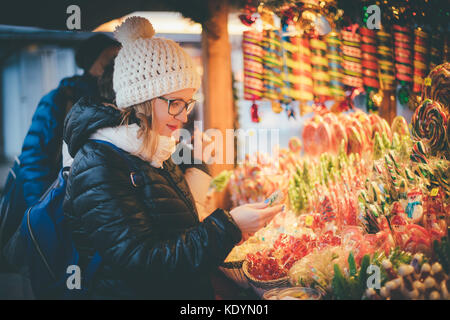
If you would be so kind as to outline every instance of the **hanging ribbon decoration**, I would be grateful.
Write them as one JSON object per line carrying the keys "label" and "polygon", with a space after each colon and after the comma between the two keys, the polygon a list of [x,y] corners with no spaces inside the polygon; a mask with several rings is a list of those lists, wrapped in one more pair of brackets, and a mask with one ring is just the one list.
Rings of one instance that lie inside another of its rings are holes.
{"label": "hanging ribbon decoration", "polygon": [[329,90],[332,97],[335,101],[340,102],[345,99],[345,93],[344,89],[343,78],[342,59],[340,53],[341,41],[337,32],[333,31],[327,35],[326,40],[327,48],[328,70],[330,82]]}
{"label": "hanging ribbon decoration", "polygon": [[413,110],[419,105],[420,101],[420,96],[422,91],[423,83],[424,79],[428,73],[428,37],[429,39],[428,33],[419,27],[414,30],[414,49],[413,66],[414,74],[412,90],[413,94],[411,97],[412,98],[407,105]]}
{"label": "hanging ribbon decoration", "polygon": [[298,100],[300,101],[299,110],[300,114],[306,113],[307,109],[306,102],[314,100],[313,91],[312,69],[311,60],[311,53],[309,44],[309,40],[305,34],[302,34],[298,39],[298,52],[293,54],[293,57],[299,61],[299,69],[293,69],[294,75],[298,76],[298,80],[299,80],[297,93],[298,95]]}
{"label": "hanging ribbon decoration", "polygon": [[[284,84],[282,88],[283,104],[285,105],[285,109],[288,116],[288,119],[293,118],[295,119],[295,113],[291,105],[290,105],[294,100],[298,100],[298,87],[299,77],[294,72],[294,70],[298,70],[300,68],[298,58],[298,36],[282,36],[283,62],[283,71],[282,76]],[[287,24],[283,26],[283,32],[286,32]]]}
{"label": "hanging ribbon decoration", "polygon": [[391,34],[386,32],[383,29],[377,32],[378,48],[377,46],[378,57],[379,71],[380,85],[382,90],[388,90],[390,91],[395,90],[395,76],[393,49],[393,43]]}
{"label": "hanging ribbon decoration", "polygon": [[253,122],[259,122],[258,107],[255,101],[261,100],[263,93],[263,50],[261,45],[262,43],[262,33],[257,31],[244,31],[242,44],[244,60],[244,99],[253,101],[251,108],[251,118]]}
{"label": "hanging ribbon decoration", "polygon": [[326,100],[330,95],[329,86],[328,61],[326,56],[327,48],[326,44],[318,35],[314,35],[310,40],[312,69],[313,89],[316,105],[323,107]]}
{"label": "hanging ribbon decoration", "polygon": [[281,90],[283,83],[281,74],[282,70],[282,60],[281,39],[279,30],[264,30],[263,33],[263,41],[262,39],[264,53],[263,56],[263,63],[264,67],[263,80],[264,88],[263,97],[272,101],[272,109],[275,113],[279,113],[283,110],[280,102],[282,98]]}
{"label": "hanging ribbon decoration", "polygon": [[347,98],[347,102],[350,107],[354,108],[353,102],[355,97],[363,91],[362,67],[361,60],[362,56],[361,51],[361,37],[356,31],[358,24],[354,24],[341,31],[342,43],[341,49],[342,53],[342,65],[344,72],[343,82],[346,86],[351,87],[350,95]]}
{"label": "hanging ribbon decoration", "polygon": [[413,59],[412,45],[411,32],[410,28],[398,25],[393,25],[394,47],[395,63],[396,75],[396,79],[398,80],[401,87],[399,90],[398,95],[399,100],[402,105],[407,105],[409,100],[410,92],[411,85],[413,81]]}
{"label": "hanging ribbon decoration", "polygon": [[380,87],[378,73],[378,66],[377,47],[376,34],[374,30],[371,30],[361,26],[360,31],[362,43],[361,45],[362,55],[363,79],[364,86],[366,91],[367,109],[368,112],[378,112],[378,107],[373,98],[378,91]]}

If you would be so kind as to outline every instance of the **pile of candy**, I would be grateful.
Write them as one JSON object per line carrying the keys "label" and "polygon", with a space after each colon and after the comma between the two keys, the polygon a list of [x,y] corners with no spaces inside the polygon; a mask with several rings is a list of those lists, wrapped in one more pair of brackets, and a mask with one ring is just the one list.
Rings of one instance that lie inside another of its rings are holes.
{"label": "pile of candy", "polygon": [[251,253],[247,255],[247,260],[249,263],[249,273],[255,278],[259,280],[271,280],[281,278],[286,276],[294,263],[301,259],[316,248],[320,246],[340,245],[340,238],[327,233],[319,237],[312,237],[308,235],[303,235],[299,237],[295,237],[291,235],[284,234],[280,234],[278,238],[274,243],[272,247],[255,253]]}

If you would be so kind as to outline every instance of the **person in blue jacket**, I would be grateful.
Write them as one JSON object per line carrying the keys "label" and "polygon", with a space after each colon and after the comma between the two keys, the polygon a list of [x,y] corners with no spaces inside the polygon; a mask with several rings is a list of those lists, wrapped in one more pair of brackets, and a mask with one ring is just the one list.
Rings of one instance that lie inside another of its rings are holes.
{"label": "person in blue jacket", "polygon": [[[58,173],[62,166],[62,148],[64,119],[72,107],[82,96],[97,96],[97,80],[102,74],[104,69],[117,55],[120,45],[117,41],[103,34],[98,34],[83,41],[77,50],[75,58],[78,66],[85,71],[82,75],[77,75],[62,79],[58,87],[47,94],[41,99],[33,116],[31,125],[25,138],[18,161],[19,168],[15,175],[15,190],[11,199],[4,199],[4,204],[10,206],[10,212],[6,220],[4,216],[4,207],[0,213],[0,223],[3,218],[1,241],[4,245],[12,235],[22,219],[25,210],[36,203],[56,178]],[[5,191],[8,187],[8,181],[12,178],[11,173],[7,180]]]}

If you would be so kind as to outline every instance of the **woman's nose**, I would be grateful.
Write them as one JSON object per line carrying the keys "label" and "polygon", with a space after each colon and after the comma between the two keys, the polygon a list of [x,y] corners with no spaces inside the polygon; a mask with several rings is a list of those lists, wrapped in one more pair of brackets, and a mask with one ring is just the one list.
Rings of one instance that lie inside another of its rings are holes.
{"label": "woman's nose", "polygon": [[188,110],[184,109],[183,110],[180,114],[176,116],[176,119],[180,120],[182,123],[186,123],[188,119],[187,115],[187,111]]}

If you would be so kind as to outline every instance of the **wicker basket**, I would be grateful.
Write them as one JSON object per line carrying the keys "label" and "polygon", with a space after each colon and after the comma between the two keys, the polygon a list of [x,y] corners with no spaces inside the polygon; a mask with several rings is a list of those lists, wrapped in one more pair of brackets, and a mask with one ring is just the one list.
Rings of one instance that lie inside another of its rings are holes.
{"label": "wicker basket", "polygon": [[238,261],[224,262],[219,266],[219,268],[225,275],[236,283],[236,284],[245,289],[249,288],[249,285],[247,279],[244,274],[242,270],[242,267],[244,260],[243,260]]}
{"label": "wicker basket", "polygon": [[290,287],[289,278],[288,276],[283,277],[278,279],[262,281],[254,278],[249,272],[248,269],[249,262],[245,260],[242,266],[242,270],[249,283],[253,286],[260,289],[267,290],[283,287]]}

